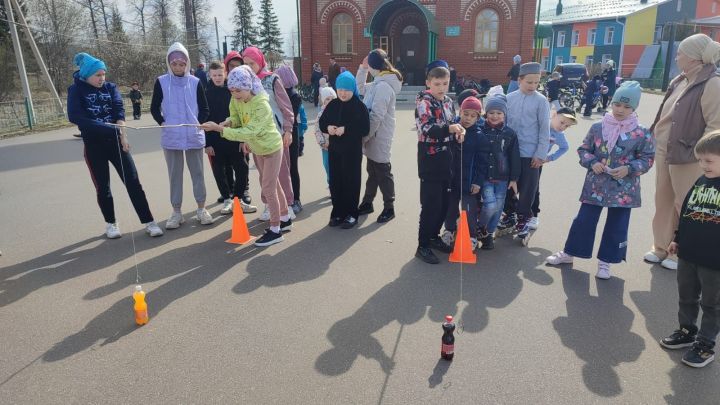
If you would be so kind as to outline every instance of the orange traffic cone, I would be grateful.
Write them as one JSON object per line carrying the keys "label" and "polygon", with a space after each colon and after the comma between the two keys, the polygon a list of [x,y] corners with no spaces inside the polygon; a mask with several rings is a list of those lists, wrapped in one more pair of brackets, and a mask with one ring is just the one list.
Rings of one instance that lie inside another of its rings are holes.
{"label": "orange traffic cone", "polygon": [[231,235],[230,239],[226,240],[227,243],[239,244],[241,245],[249,242],[252,238],[249,233],[249,232],[238,197],[234,197],[233,206],[233,221]]}
{"label": "orange traffic cone", "polygon": [[461,211],[459,227],[455,242],[454,249],[449,258],[449,262],[474,264],[478,261],[474,252],[473,253],[472,244],[470,238],[469,229],[467,219],[467,212],[464,210]]}

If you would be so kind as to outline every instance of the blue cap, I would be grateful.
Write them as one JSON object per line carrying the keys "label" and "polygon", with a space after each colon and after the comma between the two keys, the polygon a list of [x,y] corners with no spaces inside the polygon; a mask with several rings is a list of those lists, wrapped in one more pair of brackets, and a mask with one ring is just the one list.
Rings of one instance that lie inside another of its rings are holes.
{"label": "blue cap", "polygon": [[429,63],[426,67],[426,74],[430,72],[432,69],[440,67],[444,68],[449,70],[449,66],[447,62],[443,60],[436,60],[434,61]]}
{"label": "blue cap", "polygon": [[74,58],[74,62],[79,68],[79,77],[84,80],[85,80],[94,74],[99,70],[103,70],[107,71],[106,65],[103,61],[92,56],[86,53],[77,53]]}

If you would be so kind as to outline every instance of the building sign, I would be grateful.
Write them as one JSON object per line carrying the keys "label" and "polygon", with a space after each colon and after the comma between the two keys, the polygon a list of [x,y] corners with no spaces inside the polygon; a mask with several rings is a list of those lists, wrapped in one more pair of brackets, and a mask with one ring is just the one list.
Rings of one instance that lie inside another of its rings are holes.
{"label": "building sign", "polygon": [[460,36],[460,26],[448,26],[446,27],[446,31],[445,33],[447,37],[455,37]]}
{"label": "building sign", "polygon": [[372,37],[371,36],[370,30],[366,27],[364,27],[363,32],[363,36],[366,38]]}

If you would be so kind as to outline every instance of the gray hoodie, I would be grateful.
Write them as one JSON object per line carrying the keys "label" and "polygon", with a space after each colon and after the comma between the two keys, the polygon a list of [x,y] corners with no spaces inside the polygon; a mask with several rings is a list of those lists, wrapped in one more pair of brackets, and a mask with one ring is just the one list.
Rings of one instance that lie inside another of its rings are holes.
{"label": "gray hoodie", "polygon": [[368,136],[363,138],[363,152],[367,158],[379,163],[390,163],[391,149],[395,126],[395,113],[396,95],[400,91],[402,84],[395,74],[385,74],[376,76],[373,82],[366,84],[368,69],[359,67],[356,77],[356,82],[359,93],[364,96],[364,102],[369,111],[370,119],[370,130]]}

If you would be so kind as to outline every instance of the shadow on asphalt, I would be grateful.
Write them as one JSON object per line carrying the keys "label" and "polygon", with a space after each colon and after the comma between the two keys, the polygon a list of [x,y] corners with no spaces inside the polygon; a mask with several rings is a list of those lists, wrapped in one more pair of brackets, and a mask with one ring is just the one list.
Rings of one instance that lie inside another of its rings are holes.
{"label": "shadow on asphalt", "polygon": [[561,271],[563,289],[567,297],[566,304],[567,317],[557,317],[552,323],[563,345],[573,350],[578,358],[582,359],[585,363],[582,369],[582,374],[585,385],[592,392],[607,398],[621,394],[623,390],[620,379],[615,369],[622,363],[636,361],[645,348],[644,338],[630,330],[635,316],[633,312],[623,304],[623,297],[625,281],[616,277],[606,280],[597,280],[598,297],[590,296],[590,274],[572,269],[568,266],[562,266]]}
{"label": "shadow on asphalt", "polygon": [[[667,270],[658,265],[646,264],[647,268],[643,267],[637,270],[642,271],[647,271],[651,272],[650,291],[633,291],[629,295],[645,319],[645,325],[650,335],[658,339],[668,335],[678,328],[677,320],[678,300],[676,272]],[[720,369],[717,364],[711,364],[700,370],[695,370],[681,363],[682,356],[687,349],[675,350],[660,349],[666,352],[667,356],[677,364],[669,373],[673,394],[666,395],[664,398],[667,404],[676,405],[682,405],[701,402],[705,398],[720,398],[720,385],[718,381],[720,377]]]}

